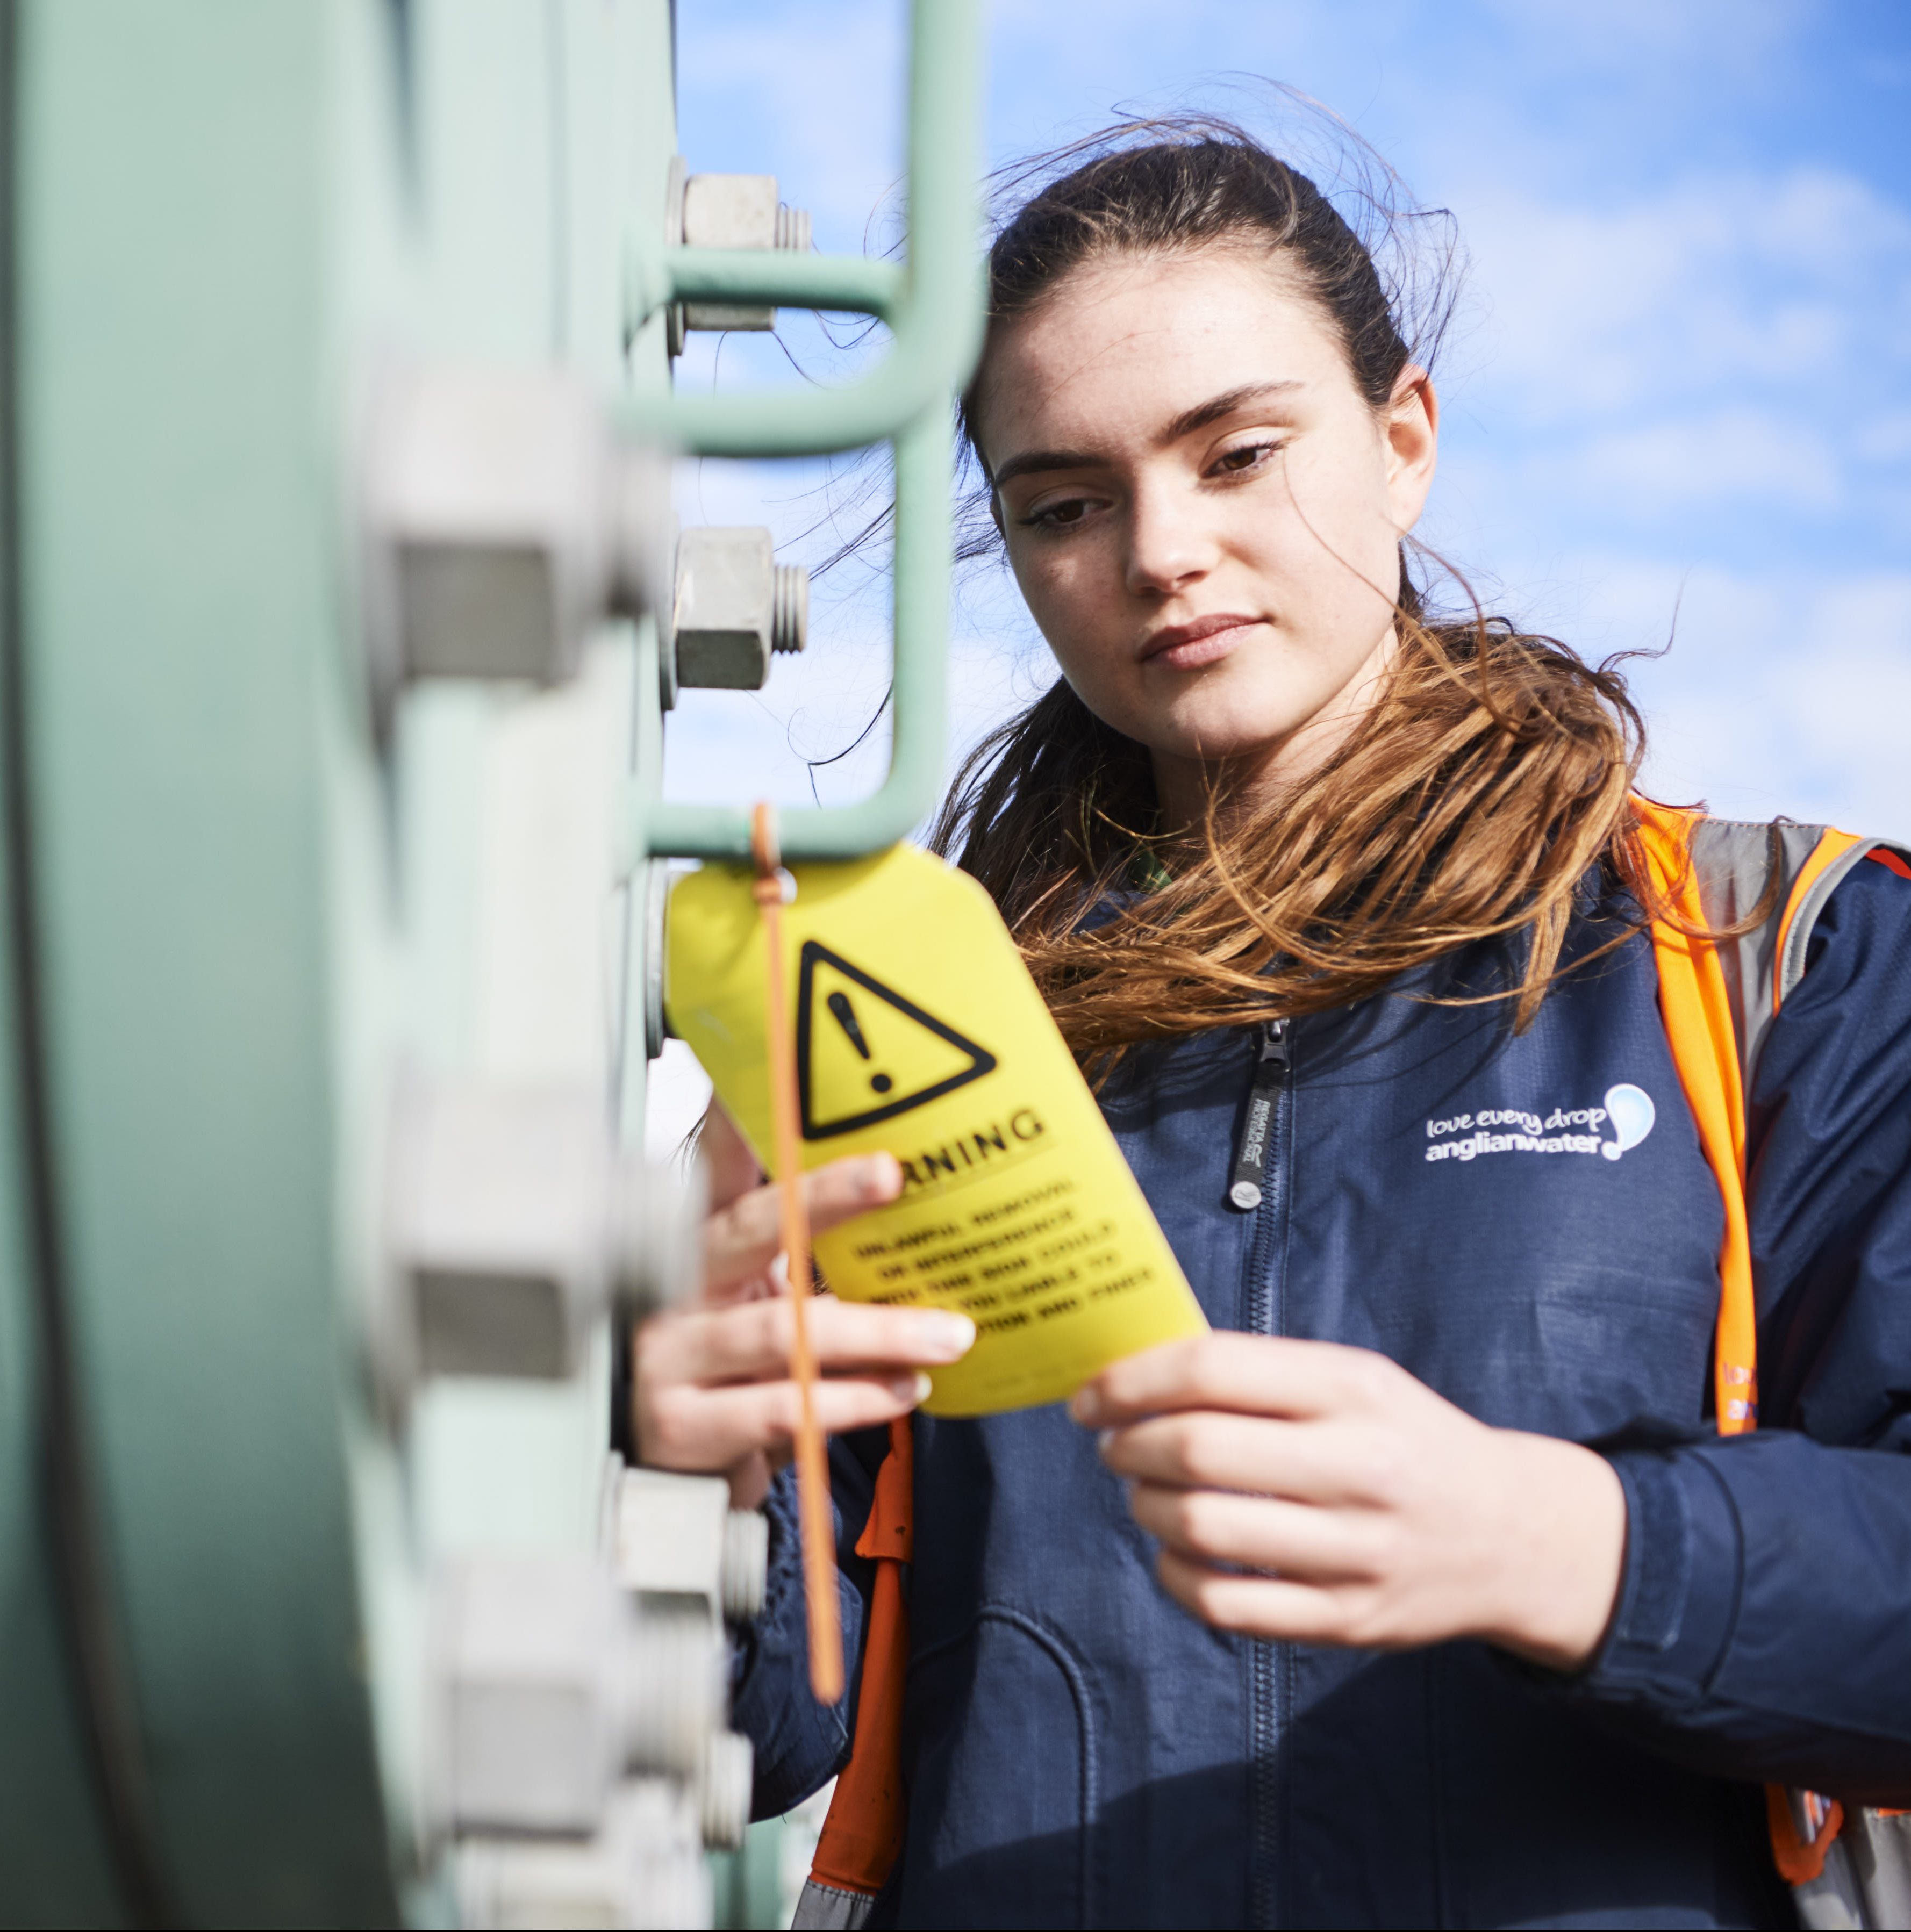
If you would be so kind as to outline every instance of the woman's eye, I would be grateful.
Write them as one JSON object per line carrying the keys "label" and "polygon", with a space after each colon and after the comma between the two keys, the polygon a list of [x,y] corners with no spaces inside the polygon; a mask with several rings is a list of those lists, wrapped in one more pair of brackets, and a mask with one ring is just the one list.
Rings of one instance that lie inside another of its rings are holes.
{"label": "woman's eye", "polygon": [[1025,526],[1052,530],[1065,529],[1082,522],[1091,506],[1089,499],[1072,499],[1049,504],[1020,520]]}
{"label": "woman's eye", "polygon": [[1212,466],[1215,473],[1236,475],[1251,472],[1264,465],[1279,453],[1282,445],[1270,442],[1245,446],[1225,452]]}

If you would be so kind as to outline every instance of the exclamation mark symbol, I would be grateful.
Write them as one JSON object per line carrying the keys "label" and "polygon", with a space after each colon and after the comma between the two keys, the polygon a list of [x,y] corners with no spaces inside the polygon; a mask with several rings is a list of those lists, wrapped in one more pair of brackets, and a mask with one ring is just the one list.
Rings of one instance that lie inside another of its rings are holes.
{"label": "exclamation mark symbol", "polygon": [[[859,1056],[866,1062],[872,1058],[871,1050],[861,1029],[848,994],[840,989],[827,995],[827,1007],[841,1027]],[[871,1076],[870,1086],[879,1095],[890,1091],[894,1083],[888,1074],[879,1072]]]}

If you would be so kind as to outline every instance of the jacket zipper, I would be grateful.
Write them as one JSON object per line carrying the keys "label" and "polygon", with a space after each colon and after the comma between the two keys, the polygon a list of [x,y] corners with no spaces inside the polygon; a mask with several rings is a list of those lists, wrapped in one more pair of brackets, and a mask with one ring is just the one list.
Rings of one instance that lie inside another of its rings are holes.
{"label": "jacket zipper", "polygon": [[[1279,1154],[1291,1134],[1291,1121],[1282,1120],[1280,1102],[1291,1074],[1291,1022],[1285,1017],[1264,1022],[1260,1030],[1248,1102],[1235,1145],[1227,1197],[1232,1207],[1256,1216],[1250,1248],[1248,1327],[1253,1334],[1278,1334],[1285,1325],[1277,1271],[1284,1265],[1287,1176]],[[1269,1928],[1279,1923],[1280,1790],[1276,1752],[1284,1725],[1285,1648],[1275,1643],[1253,1640],[1251,1649],[1251,1715],[1249,1922]]]}
{"label": "jacket zipper", "polygon": [[1261,1206],[1266,1186],[1266,1167],[1278,1099],[1291,1066],[1288,1036],[1290,1021],[1285,1016],[1263,1023],[1248,1103],[1236,1141],[1228,1194],[1230,1204],[1244,1212],[1252,1212]]}

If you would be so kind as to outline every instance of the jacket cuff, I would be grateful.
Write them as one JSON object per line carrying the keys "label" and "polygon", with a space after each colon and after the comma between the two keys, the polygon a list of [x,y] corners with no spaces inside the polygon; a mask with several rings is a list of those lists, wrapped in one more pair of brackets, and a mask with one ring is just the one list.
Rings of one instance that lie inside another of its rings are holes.
{"label": "jacket cuff", "polygon": [[1741,1596],[1743,1534],[1729,1492],[1704,1454],[1636,1450],[1619,1453],[1609,1459],[1623,1485],[1627,1509],[1627,1535],[1622,1581],[1612,1624],[1593,1660],[1575,1682],[1583,1690],[1622,1701],[1687,1702],[1704,1696],[1731,1642]]}

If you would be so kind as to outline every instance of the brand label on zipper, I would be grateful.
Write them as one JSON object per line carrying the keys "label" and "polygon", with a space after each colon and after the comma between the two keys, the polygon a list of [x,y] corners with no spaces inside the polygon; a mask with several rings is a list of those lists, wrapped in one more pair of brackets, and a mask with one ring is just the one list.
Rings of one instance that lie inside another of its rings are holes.
{"label": "brand label on zipper", "polygon": [[1285,1017],[1264,1023],[1260,1030],[1252,1084],[1235,1149],[1227,1198],[1231,1205],[1245,1212],[1251,1212],[1260,1205],[1265,1184],[1266,1161],[1276,1105],[1291,1065],[1288,1040],[1288,1020]]}

